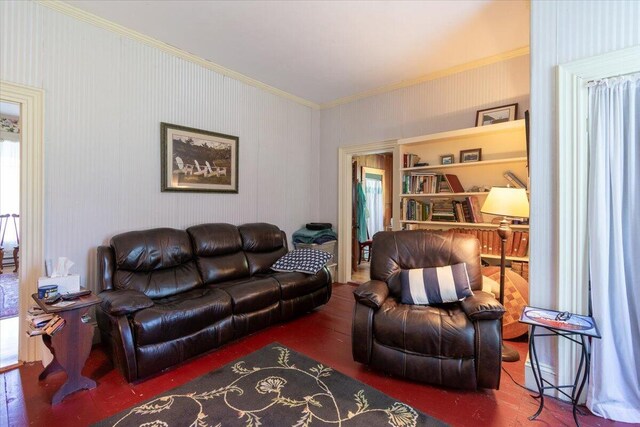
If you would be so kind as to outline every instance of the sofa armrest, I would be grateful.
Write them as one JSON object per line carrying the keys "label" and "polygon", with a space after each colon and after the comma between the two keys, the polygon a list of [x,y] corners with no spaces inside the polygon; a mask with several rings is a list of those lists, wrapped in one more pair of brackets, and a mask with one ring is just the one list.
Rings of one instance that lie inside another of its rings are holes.
{"label": "sofa armrest", "polygon": [[379,309],[389,295],[389,289],[386,283],[378,280],[372,280],[359,286],[354,292],[354,297],[357,303],[362,304],[375,310]]}
{"label": "sofa armrest", "polygon": [[505,312],[505,308],[490,294],[482,291],[474,291],[473,295],[461,301],[461,305],[467,317],[473,321],[482,320],[497,320],[502,318]]}
{"label": "sofa armrest", "polygon": [[102,299],[101,306],[102,310],[112,316],[126,316],[142,309],[151,307],[154,305],[153,301],[143,293],[135,290],[119,290],[115,291],[102,291],[99,295]]}

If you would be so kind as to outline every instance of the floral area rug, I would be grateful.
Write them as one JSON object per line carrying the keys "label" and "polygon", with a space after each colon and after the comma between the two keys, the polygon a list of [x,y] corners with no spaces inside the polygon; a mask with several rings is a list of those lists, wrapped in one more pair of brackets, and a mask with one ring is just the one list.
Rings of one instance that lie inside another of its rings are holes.
{"label": "floral area rug", "polygon": [[98,423],[93,426],[133,426],[156,427],[178,426],[215,427],[237,426],[250,427],[271,427],[364,426],[368,427],[383,426],[403,427],[422,426],[446,426],[446,424],[353,379],[277,343],[273,343],[261,349],[212,372]]}
{"label": "floral area rug", "polygon": [[18,314],[18,300],[19,294],[18,277],[17,273],[5,273],[0,274],[0,319],[17,316]]}

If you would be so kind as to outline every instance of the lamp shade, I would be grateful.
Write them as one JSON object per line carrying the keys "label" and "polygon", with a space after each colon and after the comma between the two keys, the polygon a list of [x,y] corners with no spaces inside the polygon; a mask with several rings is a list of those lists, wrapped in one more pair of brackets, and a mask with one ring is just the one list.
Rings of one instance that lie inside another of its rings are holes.
{"label": "lamp shade", "polygon": [[525,189],[520,188],[498,187],[492,187],[481,209],[483,213],[501,216],[520,218],[529,217],[529,203]]}

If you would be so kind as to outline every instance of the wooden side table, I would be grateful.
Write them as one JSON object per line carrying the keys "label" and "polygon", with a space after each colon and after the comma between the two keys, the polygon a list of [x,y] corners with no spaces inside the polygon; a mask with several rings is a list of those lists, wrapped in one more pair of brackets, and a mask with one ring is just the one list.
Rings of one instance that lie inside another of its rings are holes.
{"label": "wooden side table", "polygon": [[52,404],[60,403],[67,395],[82,389],[91,389],[96,387],[95,381],[83,376],[81,372],[91,349],[93,329],[89,324],[83,322],[82,318],[87,312],[90,307],[101,302],[100,298],[92,294],[87,295],[75,300],[73,304],[65,307],[57,307],[45,304],[36,293],[31,296],[44,312],[57,314],[66,321],[65,326],[52,336],[42,335],[44,343],[53,355],[53,360],[48,364],[40,375],[38,380],[43,380],[50,374],[62,370],[67,373],[67,380],[52,398]]}

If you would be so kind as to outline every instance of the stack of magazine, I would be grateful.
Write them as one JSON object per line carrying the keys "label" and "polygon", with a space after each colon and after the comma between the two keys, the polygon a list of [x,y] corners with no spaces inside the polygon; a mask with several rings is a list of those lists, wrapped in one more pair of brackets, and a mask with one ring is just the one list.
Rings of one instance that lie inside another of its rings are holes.
{"label": "stack of magazine", "polygon": [[44,335],[44,334],[52,336],[63,328],[66,322],[62,317],[52,313],[44,313],[44,311],[35,305],[34,307],[29,308],[26,318],[27,326],[26,331],[27,335],[32,336]]}

